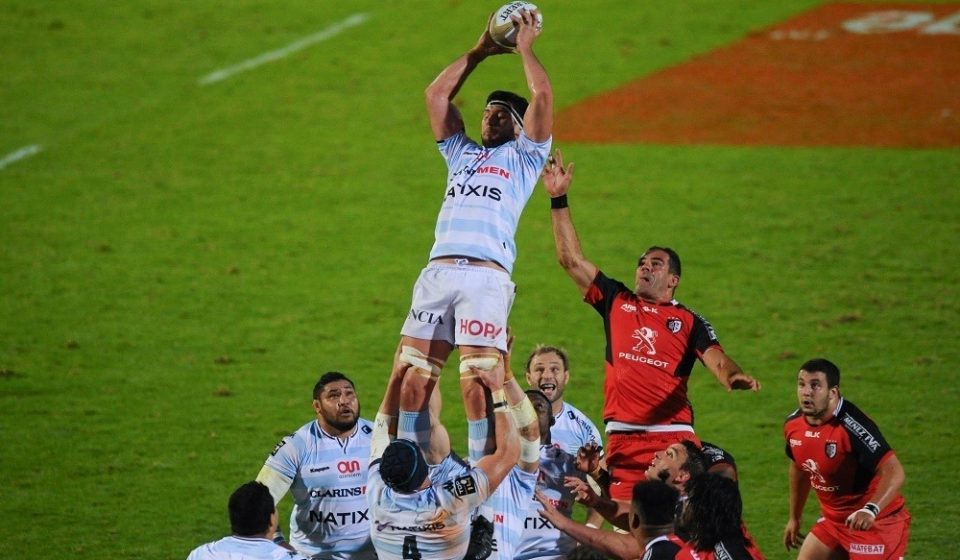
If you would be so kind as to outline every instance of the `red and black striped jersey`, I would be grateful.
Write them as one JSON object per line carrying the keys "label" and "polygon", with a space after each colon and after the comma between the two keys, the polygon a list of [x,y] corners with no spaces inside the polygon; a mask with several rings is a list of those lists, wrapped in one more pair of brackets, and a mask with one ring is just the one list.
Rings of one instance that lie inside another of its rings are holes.
{"label": "red and black striped jersey", "polygon": [[[841,398],[831,418],[822,424],[815,426],[809,424],[798,408],[784,423],[785,452],[799,468],[808,473],[811,486],[816,491],[824,518],[843,523],[849,515],[863,506],[875,492],[880,479],[876,475],[877,468],[892,455],[893,451],[873,421],[851,402]],[[880,517],[900,509],[904,504],[903,496],[899,495],[880,513]]]}
{"label": "red and black striped jersey", "polygon": [[693,424],[693,412],[687,397],[687,381],[695,362],[708,348],[720,345],[711,325],[699,315],[675,301],[665,304],[655,304],[643,301],[622,283],[607,277],[599,271],[584,298],[603,318],[606,338],[604,422],[615,421],[645,425],[668,424]]}

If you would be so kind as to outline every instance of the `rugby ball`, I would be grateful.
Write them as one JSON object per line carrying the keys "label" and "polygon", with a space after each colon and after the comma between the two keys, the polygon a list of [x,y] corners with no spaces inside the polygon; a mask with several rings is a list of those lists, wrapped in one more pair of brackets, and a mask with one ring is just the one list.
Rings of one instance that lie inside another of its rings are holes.
{"label": "rugby ball", "polygon": [[[500,7],[489,21],[488,30],[492,39],[499,45],[506,48],[512,48],[516,47],[517,26],[511,17],[522,9],[532,12],[537,10],[537,6],[531,3],[519,1],[514,1],[506,4]],[[542,14],[536,13],[538,31],[542,29],[543,19]]]}

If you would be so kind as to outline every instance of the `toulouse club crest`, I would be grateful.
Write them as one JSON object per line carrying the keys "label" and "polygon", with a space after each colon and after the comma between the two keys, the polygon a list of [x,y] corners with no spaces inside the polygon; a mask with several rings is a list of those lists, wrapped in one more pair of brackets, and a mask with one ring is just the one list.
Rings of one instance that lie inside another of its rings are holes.
{"label": "toulouse club crest", "polygon": [[679,318],[672,317],[667,320],[666,326],[671,332],[675,334],[679,332],[682,328],[682,322]]}
{"label": "toulouse club crest", "polygon": [[831,459],[835,457],[837,452],[837,444],[834,442],[827,442],[825,446],[825,453],[827,457]]}

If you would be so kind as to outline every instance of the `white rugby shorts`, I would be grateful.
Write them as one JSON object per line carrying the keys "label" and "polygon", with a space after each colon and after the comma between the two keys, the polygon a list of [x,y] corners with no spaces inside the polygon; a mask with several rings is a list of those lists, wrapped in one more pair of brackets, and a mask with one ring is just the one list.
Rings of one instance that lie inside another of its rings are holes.
{"label": "white rugby shorts", "polygon": [[401,331],[401,335],[428,340],[444,340],[457,346],[471,346],[494,347],[506,353],[507,321],[515,296],[515,286],[508,274],[500,270],[466,264],[429,263],[421,272],[414,286],[411,307]]}

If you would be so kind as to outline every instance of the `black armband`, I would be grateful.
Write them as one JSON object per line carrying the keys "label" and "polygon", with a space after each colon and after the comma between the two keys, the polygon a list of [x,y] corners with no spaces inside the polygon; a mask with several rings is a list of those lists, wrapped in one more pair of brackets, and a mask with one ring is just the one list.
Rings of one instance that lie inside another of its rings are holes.
{"label": "black armband", "polygon": [[551,209],[562,209],[568,207],[568,200],[566,194],[557,197],[551,198]]}

